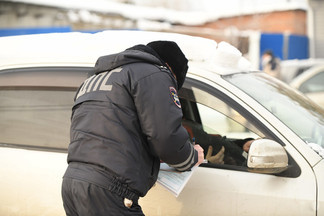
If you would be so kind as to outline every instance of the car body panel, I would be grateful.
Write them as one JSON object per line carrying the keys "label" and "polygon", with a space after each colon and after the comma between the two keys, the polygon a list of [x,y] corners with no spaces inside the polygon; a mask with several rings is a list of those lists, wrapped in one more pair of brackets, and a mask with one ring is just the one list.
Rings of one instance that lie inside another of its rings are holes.
{"label": "car body panel", "polygon": [[0,171],[2,174],[0,180],[0,190],[2,195],[0,195],[0,215],[22,215],[29,216],[42,215],[46,216],[63,215],[65,214],[61,197],[61,187],[62,177],[67,166],[66,157],[67,159],[67,154],[65,153],[31,150],[15,148],[11,148],[1,147],[0,154],[0,163],[1,161]]}
{"label": "car body panel", "polygon": [[[202,215],[220,215],[273,215],[315,215],[316,204],[312,201],[316,195],[316,183],[314,180],[313,175],[309,170],[305,172],[305,176],[296,179],[282,178],[274,176],[268,176],[264,174],[255,174],[237,171],[231,171],[219,169],[215,172],[211,169],[198,167],[180,195],[176,198],[169,192],[157,185],[151,189],[146,197],[141,199],[140,203],[147,215]],[[202,176],[211,176],[215,177],[208,179],[200,177]],[[296,206],[292,209],[286,206]]]}
{"label": "car body panel", "polygon": [[322,171],[324,168],[324,160],[322,160],[314,167],[314,171],[316,175],[316,179],[318,183],[317,198],[318,199],[317,206],[318,212],[317,210],[317,215],[324,215],[324,185],[320,183],[323,182],[324,182],[324,172]]}

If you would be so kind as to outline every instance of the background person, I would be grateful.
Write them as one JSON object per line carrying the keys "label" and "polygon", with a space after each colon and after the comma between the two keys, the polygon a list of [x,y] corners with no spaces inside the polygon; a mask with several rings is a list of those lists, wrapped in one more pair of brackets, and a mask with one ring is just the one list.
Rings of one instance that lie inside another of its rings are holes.
{"label": "background person", "polygon": [[280,62],[279,58],[276,58],[271,50],[267,50],[263,53],[262,58],[262,70],[266,73],[274,77],[279,78],[280,78]]}
{"label": "background person", "polygon": [[161,160],[180,171],[190,170],[194,165],[198,166],[204,159],[203,149],[198,145],[193,146],[185,129],[181,124],[182,114],[181,105],[177,93],[185,79],[188,67],[186,58],[176,43],[169,41],[155,41],[145,45],[137,45],[119,53],[101,57],[97,60],[94,71],[94,75],[87,79],[78,90],[73,108],[71,124],[71,140],[68,150],[68,167],[63,178],[62,189],[63,204],[67,215],[144,215],[138,203],[138,198],[144,196],[156,181]]}

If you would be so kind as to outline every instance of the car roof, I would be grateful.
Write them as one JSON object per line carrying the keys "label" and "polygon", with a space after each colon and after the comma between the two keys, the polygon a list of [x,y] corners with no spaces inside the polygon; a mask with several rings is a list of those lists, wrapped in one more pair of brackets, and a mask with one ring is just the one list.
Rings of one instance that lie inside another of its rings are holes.
{"label": "car roof", "polygon": [[224,42],[218,44],[213,40],[197,37],[173,33],[169,33],[128,30],[109,30],[93,34],[89,33],[72,32],[68,33],[54,33],[16,36],[0,37],[0,46],[2,50],[0,54],[0,70],[12,68],[40,66],[94,66],[97,59],[101,56],[119,52],[138,44],[146,44],[149,42],[157,40],[168,40],[175,41],[180,47],[190,62],[198,63],[207,68],[223,68],[216,73],[226,73],[249,70],[251,65],[236,48]]}
{"label": "car roof", "polygon": [[324,70],[324,63],[322,64],[313,66],[310,68],[306,70],[301,74],[296,77],[291,81],[290,85],[294,87],[294,88],[298,88],[307,80],[319,73],[323,72]]}

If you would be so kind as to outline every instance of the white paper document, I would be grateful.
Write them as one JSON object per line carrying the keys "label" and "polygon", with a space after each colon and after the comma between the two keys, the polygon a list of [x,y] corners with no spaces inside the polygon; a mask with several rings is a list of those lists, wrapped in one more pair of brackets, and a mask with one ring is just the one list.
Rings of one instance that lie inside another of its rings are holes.
{"label": "white paper document", "polygon": [[158,177],[157,182],[163,186],[173,194],[174,194],[177,198],[189,180],[193,173],[194,168],[193,167],[191,171],[180,172],[173,168],[168,166],[165,162],[160,164],[160,169]]}

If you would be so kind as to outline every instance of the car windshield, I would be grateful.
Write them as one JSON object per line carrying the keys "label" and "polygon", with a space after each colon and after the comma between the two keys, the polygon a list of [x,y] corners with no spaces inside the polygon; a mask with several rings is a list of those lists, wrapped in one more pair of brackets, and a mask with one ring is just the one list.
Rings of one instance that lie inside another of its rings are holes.
{"label": "car windshield", "polygon": [[307,98],[284,83],[278,80],[268,76],[263,73],[243,73],[241,74],[237,74],[224,76],[225,79],[239,88],[259,102],[263,106],[272,113],[294,132],[318,153],[324,158],[324,110],[309,100]]}

